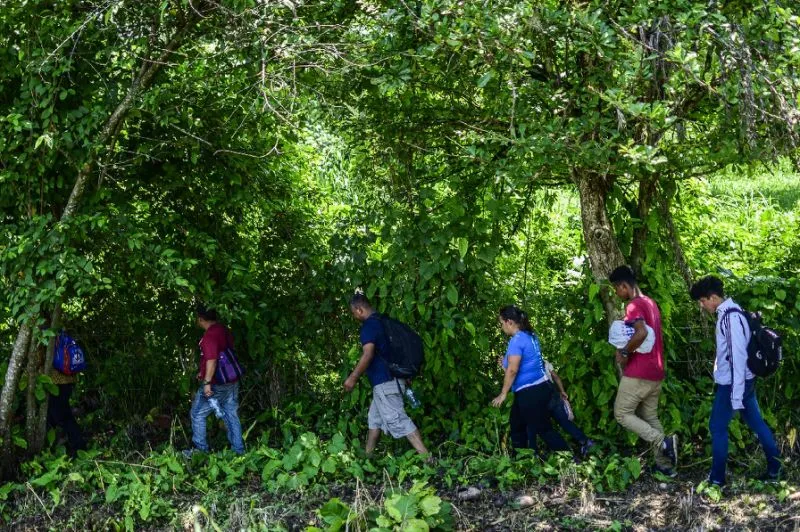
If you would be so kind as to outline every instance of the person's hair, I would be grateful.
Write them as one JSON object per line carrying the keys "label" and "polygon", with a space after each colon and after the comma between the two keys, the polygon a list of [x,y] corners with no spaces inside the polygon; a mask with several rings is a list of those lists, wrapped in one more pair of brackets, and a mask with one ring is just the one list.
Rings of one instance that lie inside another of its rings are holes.
{"label": "person's hair", "polygon": [[531,333],[533,332],[527,313],[514,305],[509,305],[500,309],[499,315],[504,320],[510,320],[517,324],[521,330]]}
{"label": "person's hair", "polygon": [[352,295],[349,301],[349,305],[352,307],[372,308],[370,303],[368,299],[363,292],[357,292]]}
{"label": "person's hair", "polygon": [[196,315],[200,318],[207,321],[218,321],[218,315],[216,311],[208,308],[203,305],[197,305],[196,310]]}
{"label": "person's hair", "polygon": [[693,284],[690,290],[690,294],[693,300],[698,300],[701,298],[708,298],[715,294],[722,298],[724,295],[724,286],[722,280],[714,276],[707,276],[702,278]]}
{"label": "person's hair", "polygon": [[623,265],[614,269],[609,276],[609,280],[612,284],[627,283],[632,287],[637,285],[636,275],[633,269],[627,265]]}

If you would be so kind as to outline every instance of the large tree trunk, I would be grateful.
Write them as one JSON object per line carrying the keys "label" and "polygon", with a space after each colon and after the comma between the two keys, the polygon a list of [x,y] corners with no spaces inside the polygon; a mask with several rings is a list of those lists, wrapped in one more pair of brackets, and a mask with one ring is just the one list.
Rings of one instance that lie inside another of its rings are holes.
{"label": "large tree trunk", "polygon": [[[625,260],[619,247],[606,207],[606,199],[611,186],[611,181],[605,176],[588,172],[575,172],[573,178],[579,192],[584,239],[589,257],[591,270],[597,283],[605,282],[612,270],[618,266],[624,264]],[[607,318],[609,322],[613,321],[617,313],[617,303],[608,288],[600,291]]]}
{"label": "large tree trunk", "polygon": [[39,343],[34,334],[29,343],[27,368],[26,411],[26,439],[29,453],[34,454],[40,450],[41,446],[36,440],[36,425],[39,407],[39,403],[35,394],[37,381],[37,377],[42,373],[42,367],[43,353]]}
{"label": "large tree trunk", "polygon": [[9,361],[5,379],[0,397],[0,451],[2,455],[0,462],[2,477],[7,473],[13,457],[11,441],[11,417],[14,400],[23,362],[28,351],[31,339],[31,326],[25,322],[20,328]]}

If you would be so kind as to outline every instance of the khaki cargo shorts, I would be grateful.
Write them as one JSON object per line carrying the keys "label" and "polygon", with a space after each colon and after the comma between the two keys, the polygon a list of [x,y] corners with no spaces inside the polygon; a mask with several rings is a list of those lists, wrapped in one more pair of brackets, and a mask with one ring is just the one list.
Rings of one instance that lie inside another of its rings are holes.
{"label": "khaki cargo shorts", "polygon": [[398,379],[394,379],[388,382],[373,387],[373,396],[368,415],[368,429],[379,429],[395,438],[404,438],[418,429],[405,412],[402,392],[405,392],[405,380],[399,379],[400,386],[398,391]]}

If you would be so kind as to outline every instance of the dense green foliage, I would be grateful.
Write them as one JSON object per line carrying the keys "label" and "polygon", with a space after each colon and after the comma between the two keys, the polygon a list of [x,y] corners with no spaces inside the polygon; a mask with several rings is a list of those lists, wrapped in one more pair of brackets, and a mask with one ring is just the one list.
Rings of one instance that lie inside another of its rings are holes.
{"label": "dense green foliage", "polygon": [[[423,376],[413,383],[424,406],[412,415],[431,446],[453,463],[445,482],[469,482],[455,466],[467,453],[489,453],[485,465],[502,473],[508,406],[498,411],[487,406],[500,387],[496,359],[506,346],[495,313],[510,301],[529,309],[547,358],[558,368],[581,424],[607,451],[624,450],[635,440],[615,423],[611,408],[618,377],[605,336],[609,311],[604,261],[631,262],[663,312],[668,375],[662,399],[662,421],[668,431],[679,431],[688,453],[707,454],[714,328],[687,296],[688,277],[718,272],[735,298],[783,333],[787,358],[779,373],[760,385],[760,403],[787,456],[797,451],[800,326],[800,211],[797,161],[800,34],[796,9],[776,3],[695,1],[481,2],[422,0],[411,2],[92,1],[13,0],[0,9],[0,370],[5,378],[19,328],[31,324],[35,342],[47,343],[53,310],[63,306],[63,322],[89,353],[90,369],[80,380],[75,400],[100,457],[103,448],[145,450],[178,439],[136,467],[69,470],[64,458],[26,464],[21,472],[59,504],[59,492],[73,482],[119,506],[128,524],[174,514],[157,499],[162,491],[204,491],[171,450],[186,443],[185,433],[166,429],[186,422],[198,356],[192,311],[197,300],[213,305],[231,327],[248,374],[243,383],[241,413],[251,454],[237,462],[210,456],[203,472],[232,486],[255,471],[269,490],[351,479],[376,480],[381,468],[424,482],[435,475],[409,458],[367,472],[350,444],[333,452],[329,445],[363,436],[370,391],[364,381],[348,396],[340,386],[360,352],[346,300],[359,287],[383,310],[420,330],[428,354]],[[14,455],[25,453],[25,386],[37,388],[27,401],[41,402],[53,385],[39,373],[10,387]],[[603,464],[629,471],[628,476],[582,474],[596,489],[623,490],[639,473],[628,459],[610,455]],[[440,517],[424,485],[396,496],[422,509],[414,516],[435,528]],[[363,522],[388,528],[400,523],[391,504]],[[321,520],[348,519],[345,501],[320,509]],[[735,445],[752,446],[752,437],[733,423]],[[537,469],[512,483],[552,473]],[[171,470],[173,485],[153,472]],[[0,488],[1,502],[18,486]]]}

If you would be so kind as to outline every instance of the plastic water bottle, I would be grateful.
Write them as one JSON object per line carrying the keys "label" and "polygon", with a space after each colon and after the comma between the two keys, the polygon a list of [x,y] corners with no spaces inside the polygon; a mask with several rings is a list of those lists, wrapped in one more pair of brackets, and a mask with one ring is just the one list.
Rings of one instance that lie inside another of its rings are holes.
{"label": "plastic water bottle", "polygon": [[220,406],[218,401],[214,396],[208,399],[209,403],[213,410],[217,418],[222,419],[224,418],[224,414]]}
{"label": "plastic water bottle", "polygon": [[421,406],[421,402],[419,401],[410,387],[406,387],[405,392],[405,396],[409,404],[412,409],[416,409]]}

